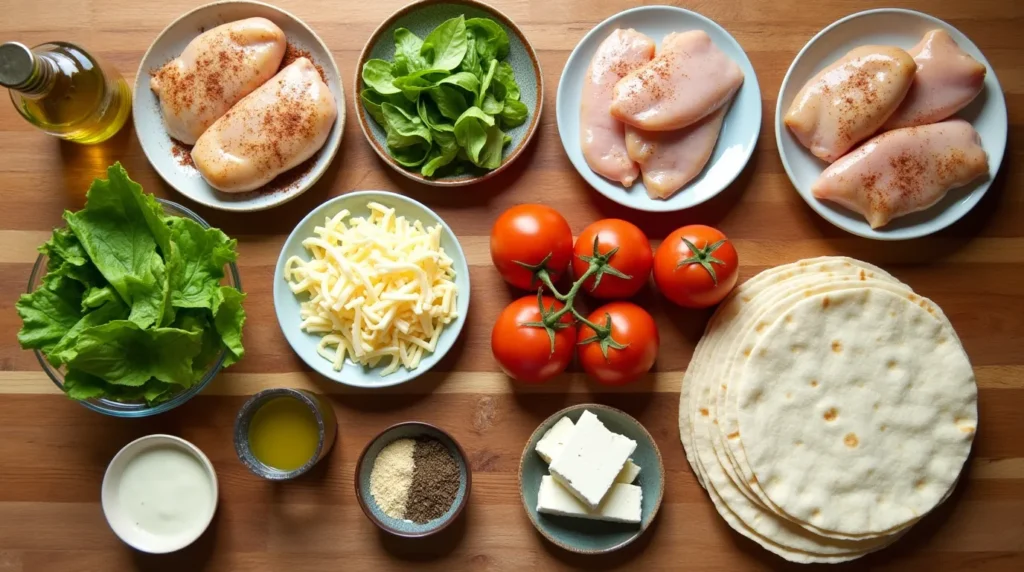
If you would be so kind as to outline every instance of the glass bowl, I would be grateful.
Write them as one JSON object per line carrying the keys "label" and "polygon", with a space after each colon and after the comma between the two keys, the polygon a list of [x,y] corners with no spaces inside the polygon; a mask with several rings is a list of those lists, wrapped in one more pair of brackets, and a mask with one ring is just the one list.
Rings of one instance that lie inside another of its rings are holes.
{"label": "glass bowl", "polygon": [[[94,411],[116,417],[133,418],[150,416],[165,412],[181,405],[199,393],[208,385],[221,369],[228,352],[226,348],[207,371],[199,382],[166,401],[153,405],[142,402],[122,402],[101,398],[94,398],[78,401],[84,406]],[[198,215],[184,206],[158,198],[158,202],[162,205],[165,213],[169,215],[190,218],[205,228],[210,228],[209,224]],[[57,368],[50,364],[40,350],[33,350],[36,357],[43,370],[57,386],[63,390],[65,371],[61,368]],[[31,293],[40,285],[45,274],[48,258],[45,254],[40,254],[32,270],[27,291]],[[236,263],[229,263],[225,275],[224,284],[242,290],[238,268]]]}

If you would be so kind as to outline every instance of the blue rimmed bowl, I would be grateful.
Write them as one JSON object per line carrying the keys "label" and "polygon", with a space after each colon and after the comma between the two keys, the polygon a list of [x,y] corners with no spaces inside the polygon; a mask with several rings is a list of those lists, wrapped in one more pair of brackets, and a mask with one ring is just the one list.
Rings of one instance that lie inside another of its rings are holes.
{"label": "blue rimmed bowl", "polygon": [[[226,347],[205,373],[199,382],[175,395],[166,401],[151,405],[144,402],[122,402],[104,398],[92,398],[79,401],[85,407],[97,412],[115,417],[132,418],[153,416],[176,408],[201,392],[216,376],[222,368],[228,353]],[[165,214],[192,219],[204,228],[211,226],[197,214],[186,207],[170,201],[158,198],[157,200],[163,207]],[[63,368],[54,367],[39,350],[33,350],[42,369],[55,384],[63,390],[65,372]],[[44,254],[40,254],[31,272],[27,292],[30,293],[40,286],[47,270],[48,257]],[[235,263],[229,263],[226,267],[224,285],[242,290],[238,267]]]}
{"label": "blue rimmed bowl", "polygon": [[[471,489],[472,480],[471,471],[464,451],[451,435],[436,426],[421,422],[404,422],[389,427],[372,439],[364,449],[358,460],[355,472],[355,489],[358,502],[368,519],[384,531],[397,536],[408,538],[415,538],[428,536],[443,530],[458,518],[468,501]],[[384,513],[377,504],[371,492],[370,482],[374,463],[381,450],[394,441],[405,438],[414,439],[424,437],[435,439],[447,448],[458,465],[460,472],[460,484],[455,498],[447,512],[440,517],[423,524],[391,517]]]}

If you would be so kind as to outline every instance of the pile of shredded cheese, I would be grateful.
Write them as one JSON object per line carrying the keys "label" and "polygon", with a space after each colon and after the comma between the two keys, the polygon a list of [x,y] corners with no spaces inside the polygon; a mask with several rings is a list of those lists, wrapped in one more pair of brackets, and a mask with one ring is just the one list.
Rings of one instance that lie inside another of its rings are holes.
{"label": "pile of shredded cheese", "polygon": [[444,327],[457,319],[455,274],[452,260],[440,245],[441,225],[425,228],[421,222],[395,216],[395,210],[374,202],[369,202],[370,217],[350,217],[350,211],[343,210],[314,229],[315,236],[305,239],[302,244],[313,257],[308,261],[296,256],[286,260],[284,276],[294,294],[308,294],[308,300],[301,303],[301,327],[304,331],[323,335],[318,347],[318,354],[332,362],[334,369],[341,371],[346,357],[359,364],[373,368],[386,358],[390,360],[380,375],[392,374],[400,367],[415,369],[425,353],[433,353]]}

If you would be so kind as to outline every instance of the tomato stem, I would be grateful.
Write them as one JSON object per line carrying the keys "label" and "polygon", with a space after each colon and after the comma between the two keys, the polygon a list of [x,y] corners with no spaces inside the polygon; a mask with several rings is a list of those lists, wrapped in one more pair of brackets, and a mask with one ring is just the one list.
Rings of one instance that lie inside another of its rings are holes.
{"label": "tomato stem", "polygon": [[601,350],[606,359],[608,348],[621,349],[626,347],[613,339],[611,333],[611,318],[606,313],[606,324],[602,326],[589,321],[574,308],[575,302],[581,288],[586,281],[594,276],[593,290],[597,288],[602,278],[606,274],[628,280],[632,277],[611,266],[611,259],[618,250],[618,246],[603,254],[599,252],[598,237],[594,236],[593,255],[580,255],[579,258],[588,264],[587,270],[575,280],[566,294],[560,293],[553,283],[547,265],[553,255],[549,253],[540,263],[533,265],[517,261],[516,264],[528,269],[534,274],[534,279],[549,290],[555,299],[563,303],[562,309],[545,308],[543,301],[543,288],[538,288],[538,306],[541,318],[538,322],[525,322],[520,325],[532,327],[541,327],[545,329],[550,339],[552,353],[554,353],[556,331],[570,326],[560,321],[567,313],[571,313],[575,319],[594,330],[595,336],[579,343],[583,344],[599,341],[601,345]]}
{"label": "tomato stem", "polygon": [[700,248],[683,236],[682,240],[690,251],[691,256],[679,262],[675,269],[678,269],[686,265],[695,263],[701,265],[710,275],[713,281],[714,285],[718,285],[717,276],[712,264],[716,264],[722,265],[725,263],[713,256],[713,253],[726,242],[725,238],[709,245],[706,243],[704,248]]}

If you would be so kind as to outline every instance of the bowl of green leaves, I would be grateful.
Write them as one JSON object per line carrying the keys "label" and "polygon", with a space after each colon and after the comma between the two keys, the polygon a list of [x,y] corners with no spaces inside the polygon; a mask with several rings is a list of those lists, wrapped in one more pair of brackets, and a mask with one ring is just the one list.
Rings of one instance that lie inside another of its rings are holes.
{"label": "bowl of green leaves", "polygon": [[55,229],[49,241],[43,244],[30,278],[28,290],[15,304],[23,325],[17,336],[22,348],[33,350],[45,373],[70,397],[93,410],[116,417],[144,417],[170,410],[199,393],[221,369],[239,360],[244,354],[241,336],[245,318],[235,242],[185,207],[145,194],[118,163],[108,168],[108,178],[92,182],[84,209],[64,212],[65,226]]}
{"label": "bowl of green leaves", "polygon": [[363,131],[374,150],[389,165],[408,178],[436,186],[459,186],[479,182],[498,174],[520,155],[537,129],[543,101],[543,81],[537,56],[522,32],[504,13],[474,0],[422,0],[397,11],[377,28],[361,53],[354,83],[357,97],[356,114]]}

